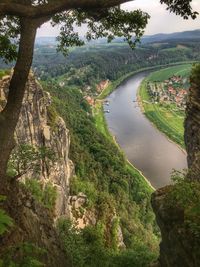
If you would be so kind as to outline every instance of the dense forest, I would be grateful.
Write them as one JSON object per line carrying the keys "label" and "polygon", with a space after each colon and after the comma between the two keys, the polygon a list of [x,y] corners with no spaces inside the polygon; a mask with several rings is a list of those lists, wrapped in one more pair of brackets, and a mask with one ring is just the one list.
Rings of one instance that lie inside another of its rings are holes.
{"label": "dense forest", "polygon": [[199,39],[185,41],[177,40],[172,40],[141,45],[135,50],[130,49],[127,45],[122,43],[106,44],[88,45],[82,48],[78,48],[69,52],[68,58],[64,58],[61,54],[56,55],[56,47],[51,45],[39,46],[35,49],[34,61],[33,65],[37,74],[42,80],[62,75],[66,85],[74,85],[83,87],[87,87],[87,85],[93,86],[94,82],[98,82],[104,79],[114,80],[127,73],[141,68],[159,65],[163,65],[186,61],[198,61],[200,53],[199,43]]}

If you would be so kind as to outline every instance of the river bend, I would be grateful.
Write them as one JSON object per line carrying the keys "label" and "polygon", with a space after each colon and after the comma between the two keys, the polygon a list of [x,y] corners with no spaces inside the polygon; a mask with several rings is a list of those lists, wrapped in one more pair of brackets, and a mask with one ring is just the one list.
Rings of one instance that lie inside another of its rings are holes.
{"label": "river bend", "polygon": [[135,75],[122,83],[107,99],[109,102],[109,106],[105,104],[104,109],[107,110],[109,109],[110,113],[105,113],[106,119],[109,129],[122,149],[125,153],[129,161],[138,169],[143,173],[145,177],[149,180],[153,187],[158,188],[166,185],[170,183],[170,174],[174,168],[175,169],[180,170],[187,167],[186,159],[186,155],[178,146],[167,139],[165,135],[158,131],[144,115],[141,110],[137,102],[137,91],[142,81],[150,72],[142,72]]}

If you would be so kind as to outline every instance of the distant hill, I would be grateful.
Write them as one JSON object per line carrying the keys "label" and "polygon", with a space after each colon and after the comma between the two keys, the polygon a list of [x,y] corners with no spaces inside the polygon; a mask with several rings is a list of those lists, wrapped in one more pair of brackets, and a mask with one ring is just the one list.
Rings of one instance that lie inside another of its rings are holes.
{"label": "distant hill", "polygon": [[[198,29],[196,30],[191,31],[177,32],[168,34],[158,33],[160,34],[151,35],[147,35],[142,38],[142,43],[145,44],[145,43],[160,42],[174,40],[180,40],[184,41],[193,40],[200,40],[200,29]],[[36,40],[36,45],[55,45],[56,43],[56,37],[37,37]],[[107,43],[107,41],[104,37],[103,39],[96,40],[91,42],[93,44],[97,43],[98,44],[102,44]],[[124,42],[123,38],[117,38],[112,42],[115,43],[122,43]]]}
{"label": "distant hill", "polygon": [[176,32],[177,33],[164,34],[162,33],[154,35],[146,36],[145,35],[142,39],[142,43],[159,42],[159,41],[161,42],[171,40],[193,40],[200,39],[200,30],[194,30],[192,31]]}
{"label": "distant hill", "polygon": [[55,45],[56,43],[56,37],[37,37],[36,40],[36,45]]}

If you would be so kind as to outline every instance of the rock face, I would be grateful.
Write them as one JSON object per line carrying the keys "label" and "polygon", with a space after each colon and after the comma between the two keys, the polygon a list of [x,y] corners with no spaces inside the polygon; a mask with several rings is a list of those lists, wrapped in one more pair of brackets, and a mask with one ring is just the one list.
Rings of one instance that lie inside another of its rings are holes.
{"label": "rock face", "polygon": [[[190,169],[190,177],[191,179],[195,179],[200,176],[200,81],[199,79],[195,77],[195,71],[192,79],[191,77],[191,88],[190,88],[188,97],[186,113],[185,128],[185,139],[186,147],[188,154],[188,165]],[[200,67],[199,70],[200,72]]]}
{"label": "rock face", "polygon": [[[51,97],[49,93],[43,91],[43,89],[31,73],[29,76],[29,80],[26,87],[26,91],[20,116],[17,126],[15,135],[17,143],[24,144],[28,144],[39,147],[47,147],[56,154],[56,159],[50,169],[49,168],[45,161],[41,161],[40,167],[41,169],[37,178],[42,180],[44,183],[51,182],[57,189],[58,194],[55,211],[57,217],[68,214],[68,210],[69,184],[69,180],[73,173],[73,165],[68,156],[70,143],[69,132],[66,127],[65,123],[62,118],[55,114],[52,115],[51,106]],[[8,88],[10,77],[6,75],[0,82],[0,104],[2,108],[6,102]],[[35,174],[30,172],[25,175],[31,178],[36,176]]]}
{"label": "rock face", "polygon": [[179,208],[175,206],[169,206],[167,202],[167,197],[170,190],[171,186],[166,187],[158,190],[153,194],[152,199],[152,204],[156,217],[158,225],[161,231],[162,237],[162,241],[160,245],[160,249],[159,266],[164,267],[200,267],[200,243],[199,238],[186,227],[184,223],[184,212]]}
{"label": "rock face", "polygon": [[13,246],[19,245],[25,242],[36,245],[37,247],[45,249],[45,253],[40,257],[40,261],[45,264],[46,267],[68,267],[72,266],[66,257],[62,248],[62,244],[54,226],[54,221],[51,213],[48,209],[41,206],[38,202],[34,200],[30,194],[21,186],[19,186],[18,182],[14,181],[5,185],[0,185],[0,193],[7,196],[6,201],[3,202],[3,208],[12,218],[14,222],[14,227],[10,228],[10,231],[3,236],[0,241],[0,258],[4,256],[6,250]]}
{"label": "rock face", "polygon": [[[82,229],[88,225],[96,225],[98,216],[98,211],[94,209],[87,209],[87,196],[80,192],[78,195],[72,196],[69,195],[69,185],[70,179],[74,173],[74,167],[68,156],[70,144],[69,132],[62,118],[58,116],[56,112],[51,105],[51,97],[48,92],[44,92],[41,86],[37,81],[32,73],[30,73],[22,106],[20,116],[15,133],[15,139],[17,144],[27,144],[38,147],[46,147],[53,151],[56,156],[54,163],[49,167],[45,161],[41,160],[39,168],[39,172],[35,173],[30,171],[20,178],[23,179],[27,178],[31,179],[35,178],[39,179],[44,185],[49,182],[57,189],[57,196],[56,205],[54,213],[54,220],[62,216],[70,218],[79,229]],[[10,240],[16,239],[18,243],[25,240],[32,240],[43,247],[47,247],[49,251],[53,250],[55,255],[59,249],[54,244],[57,239],[53,225],[52,214],[48,215],[48,211],[41,207],[29,196],[23,197],[24,193],[18,193],[18,203],[15,210],[19,211],[17,217],[21,219],[18,225],[20,230],[14,232]],[[0,82],[0,111],[5,106],[7,97],[10,76],[5,76]],[[119,248],[124,248],[123,235],[120,226],[117,227],[117,243]],[[108,230],[111,231],[113,222],[116,215],[114,214],[110,218]],[[16,215],[13,210],[8,208],[10,216],[17,220]],[[52,241],[48,245],[48,238]],[[21,233],[22,240],[20,238],[20,231]],[[58,264],[57,266],[63,266]]]}
{"label": "rock face", "polygon": [[88,225],[95,225],[97,221],[96,220],[96,215],[95,210],[87,210],[86,207],[85,207],[88,201],[87,196],[84,194],[80,192],[78,195],[71,196],[70,195],[68,205],[69,203],[69,216],[70,218],[74,223],[77,227],[79,229],[83,229]]}

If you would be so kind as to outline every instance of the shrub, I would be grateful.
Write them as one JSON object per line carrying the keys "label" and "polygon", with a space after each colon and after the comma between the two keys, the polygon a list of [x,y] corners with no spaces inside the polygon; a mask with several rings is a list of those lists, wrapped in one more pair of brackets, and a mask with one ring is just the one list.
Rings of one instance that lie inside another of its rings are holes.
{"label": "shrub", "polygon": [[[13,221],[11,217],[7,215],[5,211],[2,209],[0,209],[0,236],[5,233],[5,232],[9,230],[9,228],[13,226]],[[5,197],[0,195],[0,202],[5,200]]]}
{"label": "shrub", "polygon": [[184,211],[184,222],[186,226],[190,229],[192,233],[198,237],[200,237],[200,201],[199,203],[200,195],[200,182],[197,180],[191,180],[187,179],[186,174],[187,176],[186,172],[182,173],[183,172],[174,171],[172,175],[172,179],[174,183],[173,187],[170,191],[168,197],[168,202],[170,206],[174,206],[175,205]]}
{"label": "shrub", "polygon": [[9,248],[5,253],[3,257],[4,258],[0,260],[0,267],[42,267],[46,266],[40,261],[40,257],[46,252],[44,250],[30,243],[25,242],[19,245],[12,247]]}
{"label": "shrub", "polygon": [[36,174],[40,173],[41,169],[41,161],[45,162],[47,168],[50,169],[52,166],[56,158],[55,153],[50,149],[44,146],[38,147],[27,144],[19,144],[13,150],[9,160],[7,173],[12,177],[19,178],[23,175],[27,174],[30,171],[36,175]]}
{"label": "shrub", "polygon": [[31,191],[32,196],[45,207],[51,210],[53,210],[54,207],[56,202],[57,194],[56,188],[49,182],[43,186],[42,187],[42,183],[38,180],[34,179],[26,179],[25,184],[25,186],[30,193]]}

